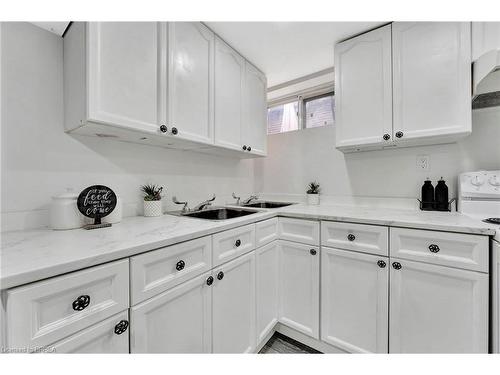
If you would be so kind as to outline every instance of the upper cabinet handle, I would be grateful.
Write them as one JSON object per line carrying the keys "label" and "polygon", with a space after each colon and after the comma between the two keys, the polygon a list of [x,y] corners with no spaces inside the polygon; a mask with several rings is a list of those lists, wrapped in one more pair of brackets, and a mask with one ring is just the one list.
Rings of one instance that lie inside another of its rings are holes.
{"label": "upper cabinet handle", "polygon": [[350,241],[354,241],[355,239],[355,235],[350,233],[349,235],[348,233],[347,239]]}

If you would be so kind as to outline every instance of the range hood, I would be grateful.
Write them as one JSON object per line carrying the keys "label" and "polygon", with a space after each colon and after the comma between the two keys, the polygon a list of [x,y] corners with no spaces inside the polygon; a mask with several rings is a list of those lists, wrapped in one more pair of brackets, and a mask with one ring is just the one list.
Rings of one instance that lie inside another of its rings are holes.
{"label": "range hood", "polygon": [[474,109],[500,106],[500,50],[492,50],[480,56],[473,64],[473,83],[472,108]]}

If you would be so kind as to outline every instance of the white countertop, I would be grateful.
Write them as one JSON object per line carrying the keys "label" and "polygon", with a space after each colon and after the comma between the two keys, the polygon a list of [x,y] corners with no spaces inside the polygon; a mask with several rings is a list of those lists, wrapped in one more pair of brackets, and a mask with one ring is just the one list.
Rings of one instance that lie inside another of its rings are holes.
{"label": "white countertop", "polygon": [[0,289],[5,289],[137,254],[247,224],[267,219],[278,215],[283,216],[308,219],[341,221],[435,230],[486,235],[500,235],[500,227],[473,219],[458,213],[433,212],[329,205],[312,206],[298,204],[279,209],[265,211],[239,218],[220,221],[215,221],[166,215],[158,218],[133,217],[127,218],[109,228],[90,230],[79,229],[66,231],[55,231],[48,229],[8,232],[2,232],[0,256]]}

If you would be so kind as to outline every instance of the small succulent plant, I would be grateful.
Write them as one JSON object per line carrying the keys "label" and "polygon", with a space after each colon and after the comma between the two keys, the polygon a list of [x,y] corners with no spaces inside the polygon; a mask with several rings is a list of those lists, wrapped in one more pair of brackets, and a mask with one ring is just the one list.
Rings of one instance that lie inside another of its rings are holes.
{"label": "small succulent plant", "polygon": [[144,194],[144,201],[157,201],[161,200],[161,193],[163,189],[163,187],[158,186],[154,184],[148,184],[141,186],[141,190]]}
{"label": "small succulent plant", "polygon": [[308,187],[307,194],[319,194],[321,189],[320,190],[320,185],[318,182],[314,181],[310,183],[309,182]]}

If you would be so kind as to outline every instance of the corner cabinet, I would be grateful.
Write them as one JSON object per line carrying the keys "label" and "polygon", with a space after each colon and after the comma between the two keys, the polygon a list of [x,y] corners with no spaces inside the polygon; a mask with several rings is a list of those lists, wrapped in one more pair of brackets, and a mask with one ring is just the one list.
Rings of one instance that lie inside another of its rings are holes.
{"label": "corner cabinet", "polygon": [[335,61],[337,114],[336,147],[342,151],[347,152],[453,142],[471,133],[471,46],[470,23],[456,22],[396,22],[337,44],[335,48]]}
{"label": "corner cabinet", "polygon": [[64,57],[65,127],[67,132],[164,147],[228,155],[244,158],[266,155],[266,77],[223,42],[201,22],[74,22],[64,37]]}

